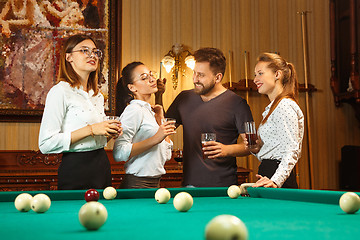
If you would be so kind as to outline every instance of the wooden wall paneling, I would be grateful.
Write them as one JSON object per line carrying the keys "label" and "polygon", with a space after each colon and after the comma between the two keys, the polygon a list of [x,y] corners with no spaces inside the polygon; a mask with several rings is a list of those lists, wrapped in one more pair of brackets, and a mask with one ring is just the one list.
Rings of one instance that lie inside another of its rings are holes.
{"label": "wooden wall paneling", "polygon": [[38,149],[38,136],[40,124],[38,123],[27,123],[5,122],[0,122],[0,132],[2,133],[0,137],[0,149],[13,150],[25,149],[29,149],[33,150]]}
{"label": "wooden wall paneling", "polygon": [[[318,136],[314,140],[314,145],[313,149],[316,150],[313,155],[318,162],[317,167],[318,168],[317,181],[315,181],[315,187],[328,184],[332,185],[336,183],[331,181],[328,176],[333,176],[332,169],[331,171],[335,158],[330,157],[330,152],[326,150],[327,140],[320,136],[324,133],[329,126],[328,118],[323,118],[321,119],[314,116],[320,115],[325,116],[329,107],[333,107],[332,99],[326,97],[326,93],[330,91],[330,86],[328,81],[320,81],[323,79],[330,79],[330,61],[329,49],[330,49],[328,37],[324,42],[324,36],[321,34],[317,34],[323,29],[327,29],[326,33],[330,36],[330,29],[327,21],[325,22],[320,20],[319,14],[324,10],[325,5],[319,5],[319,3],[313,2],[313,13],[310,14],[309,19],[314,27],[309,30],[312,37],[311,47],[310,51],[316,51],[316,54],[320,54],[329,59],[325,64],[319,63],[316,59],[314,55],[310,56],[312,64],[311,75],[312,82],[318,86],[318,88],[324,90],[313,96],[313,109],[318,109],[317,112],[312,111],[314,124],[312,125],[315,127],[313,136]],[[324,11],[322,16],[329,18],[328,11]],[[324,47],[327,46],[327,49]]]}
{"label": "wooden wall paneling", "polygon": [[213,34],[214,28],[213,30],[214,21],[216,21],[212,15],[213,8],[212,1],[213,0],[200,0],[200,8],[198,14],[199,14],[200,26],[201,26],[199,30],[200,32],[200,44],[199,48],[202,47],[214,46],[213,44],[215,40],[213,38]]}

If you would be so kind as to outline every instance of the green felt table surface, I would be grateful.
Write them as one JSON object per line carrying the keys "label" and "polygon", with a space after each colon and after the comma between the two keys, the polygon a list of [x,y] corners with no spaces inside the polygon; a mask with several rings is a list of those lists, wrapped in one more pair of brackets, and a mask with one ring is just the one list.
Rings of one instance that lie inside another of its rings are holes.
{"label": "green felt table surface", "polygon": [[[51,207],[46,213],[38,214],[32,211],[26,212],[18,212],[14,206],[14,200],[20,192],[0,192],[0,239],[119,239],[204,239],[205,225],[214,217],[221,214],[230,214],[239,217],[247,226],[250,239],[360,239],[360,213],[347,214],[342,211],[338,204],[339,198],[345,192],[305,190],[249,188],[250,197],[240,197],[236,199],[230,199],[226,194],[227,188],[187,188],[185,189],[170,189],[172,197],[167,204],[158,204],[154,199],[155,189],[131,190],[118,190],[118,197],[113,200],[106,200],[101,197],[99,201],[107,208],[108,218],[105,224],[97,231],[88,231],[79,223],[78,214],[81,207],[85,203],[84,196],[85,191],[42,191],[52,199]],[[173,195],[182,191],[189,192],[194,198],[194,206],[187,212],[178,212],[173,205]],[[41,192],[28,192],[33,195]],[[103,190],[99,190],[101,196]]]}

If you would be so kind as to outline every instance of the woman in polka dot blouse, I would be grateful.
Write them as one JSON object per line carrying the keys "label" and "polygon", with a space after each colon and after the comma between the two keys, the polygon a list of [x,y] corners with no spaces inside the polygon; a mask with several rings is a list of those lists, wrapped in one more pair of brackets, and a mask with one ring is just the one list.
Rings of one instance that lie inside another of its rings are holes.
{"label": "woman in polka dot blouse", "polygon": [[285,61],[281,56],[271,53],[263,53],[258,57],[255,69],[255,75],[254,82],[258,88],[258,92],[268,96],[270,103],[262,114],[263,118],[258,129],[258,138],[256,146],[250,150],[261,162],[257,176],[258,180],[252,187],[271,187],[276,188],[280,187],[287,188],[298,188],[294,171],[294,167],[300,157],[304,130],[304,116],[297,102],[298,90],[298,82],[296,72],[293,64]]}

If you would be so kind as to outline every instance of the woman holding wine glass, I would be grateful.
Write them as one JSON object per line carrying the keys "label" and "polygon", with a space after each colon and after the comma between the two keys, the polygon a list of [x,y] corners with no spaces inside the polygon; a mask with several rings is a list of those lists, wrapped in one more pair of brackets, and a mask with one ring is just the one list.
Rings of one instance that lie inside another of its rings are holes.
{"label": "woman holding wine glass", "polygon": [[164,163],[171,159],[173,144],[169,136],[175,133],[175,121],[165,121],[163,108],[159,105],[151,106],[151,96],[158,91],[156,74],[148,69],[142,62],[132,62],[123,68],[122,75],[117,84],[116,97],[117,107],[117,113],[120,117],[123,128],[123,134],[114,142],[113,154],[115,161],[126,161],[125,166],[125,175],[121,183],[120,188],[155,188],[160,187],[160,178],[165,172]]}
{"label": "woman holding wine glass", "polygon": [[[254,82],[258,88],[258,92],[268,96],[270,103],[262,114],[263,118],[258,129],[258,139],[256,144],[249,149],[261,162],[257,176],[258,180],[252,187],[293,188],[298,188],[294,171],[295,165],[300,157],[304,130],[304,119],[303,114],[297,102],[298,90],[298,81],[295,69],[293,64],[285,61],[282,57],[277,54],[269,53],[263,53],[258,57],[255,72]],[[244,144],[249,144],[246,140]]]}
{"label": "woman holding wine glass", "polygon": [[98,86],[98,76],[100,69],[100,60],[102,56],[102,51],[98,49],[94,41],[90,36],[80,34],[69,37],[65,42],[61,51],[60,57],[58,83],[52,87],[47,95],[45,106],[40,128],[39,139],[39,147],[41,152],[45,154],[54,153],[62,153],[62,160],[58,170],[58,189],[64,190],[87,189],[92,188],[103,189],[111,185],[111,172],[110,163],[104,148],[107,142],[107,138],[117,138],[122,132],[121,123],[116,120],[110,120],[104,121],[104,97],[100,92]]}

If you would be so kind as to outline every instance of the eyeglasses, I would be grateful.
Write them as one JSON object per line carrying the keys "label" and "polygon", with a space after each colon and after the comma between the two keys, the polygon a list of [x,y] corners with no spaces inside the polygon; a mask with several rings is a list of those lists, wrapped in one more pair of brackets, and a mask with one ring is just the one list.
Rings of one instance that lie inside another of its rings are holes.
{"label": "eyeglasses", "polygon": [[95,57],[99,59],[101,59],[103,54],[101,50],[96,48],[95,48],[91,50],[87,48],[84,48],[79,50],[73,51],[72,50],[72,54],[74,52],[81,52],[85,55],[90,58],[93,53]]}
{"label": "eyeglasses", "polygon": [[140,79],[137,79],[143,81],[147,80],[149,81],[151,77],[155,79],[159,78],[158,77],[158,76],[157,72],[151,71],[148,73],[143,73],[140,75]]}

